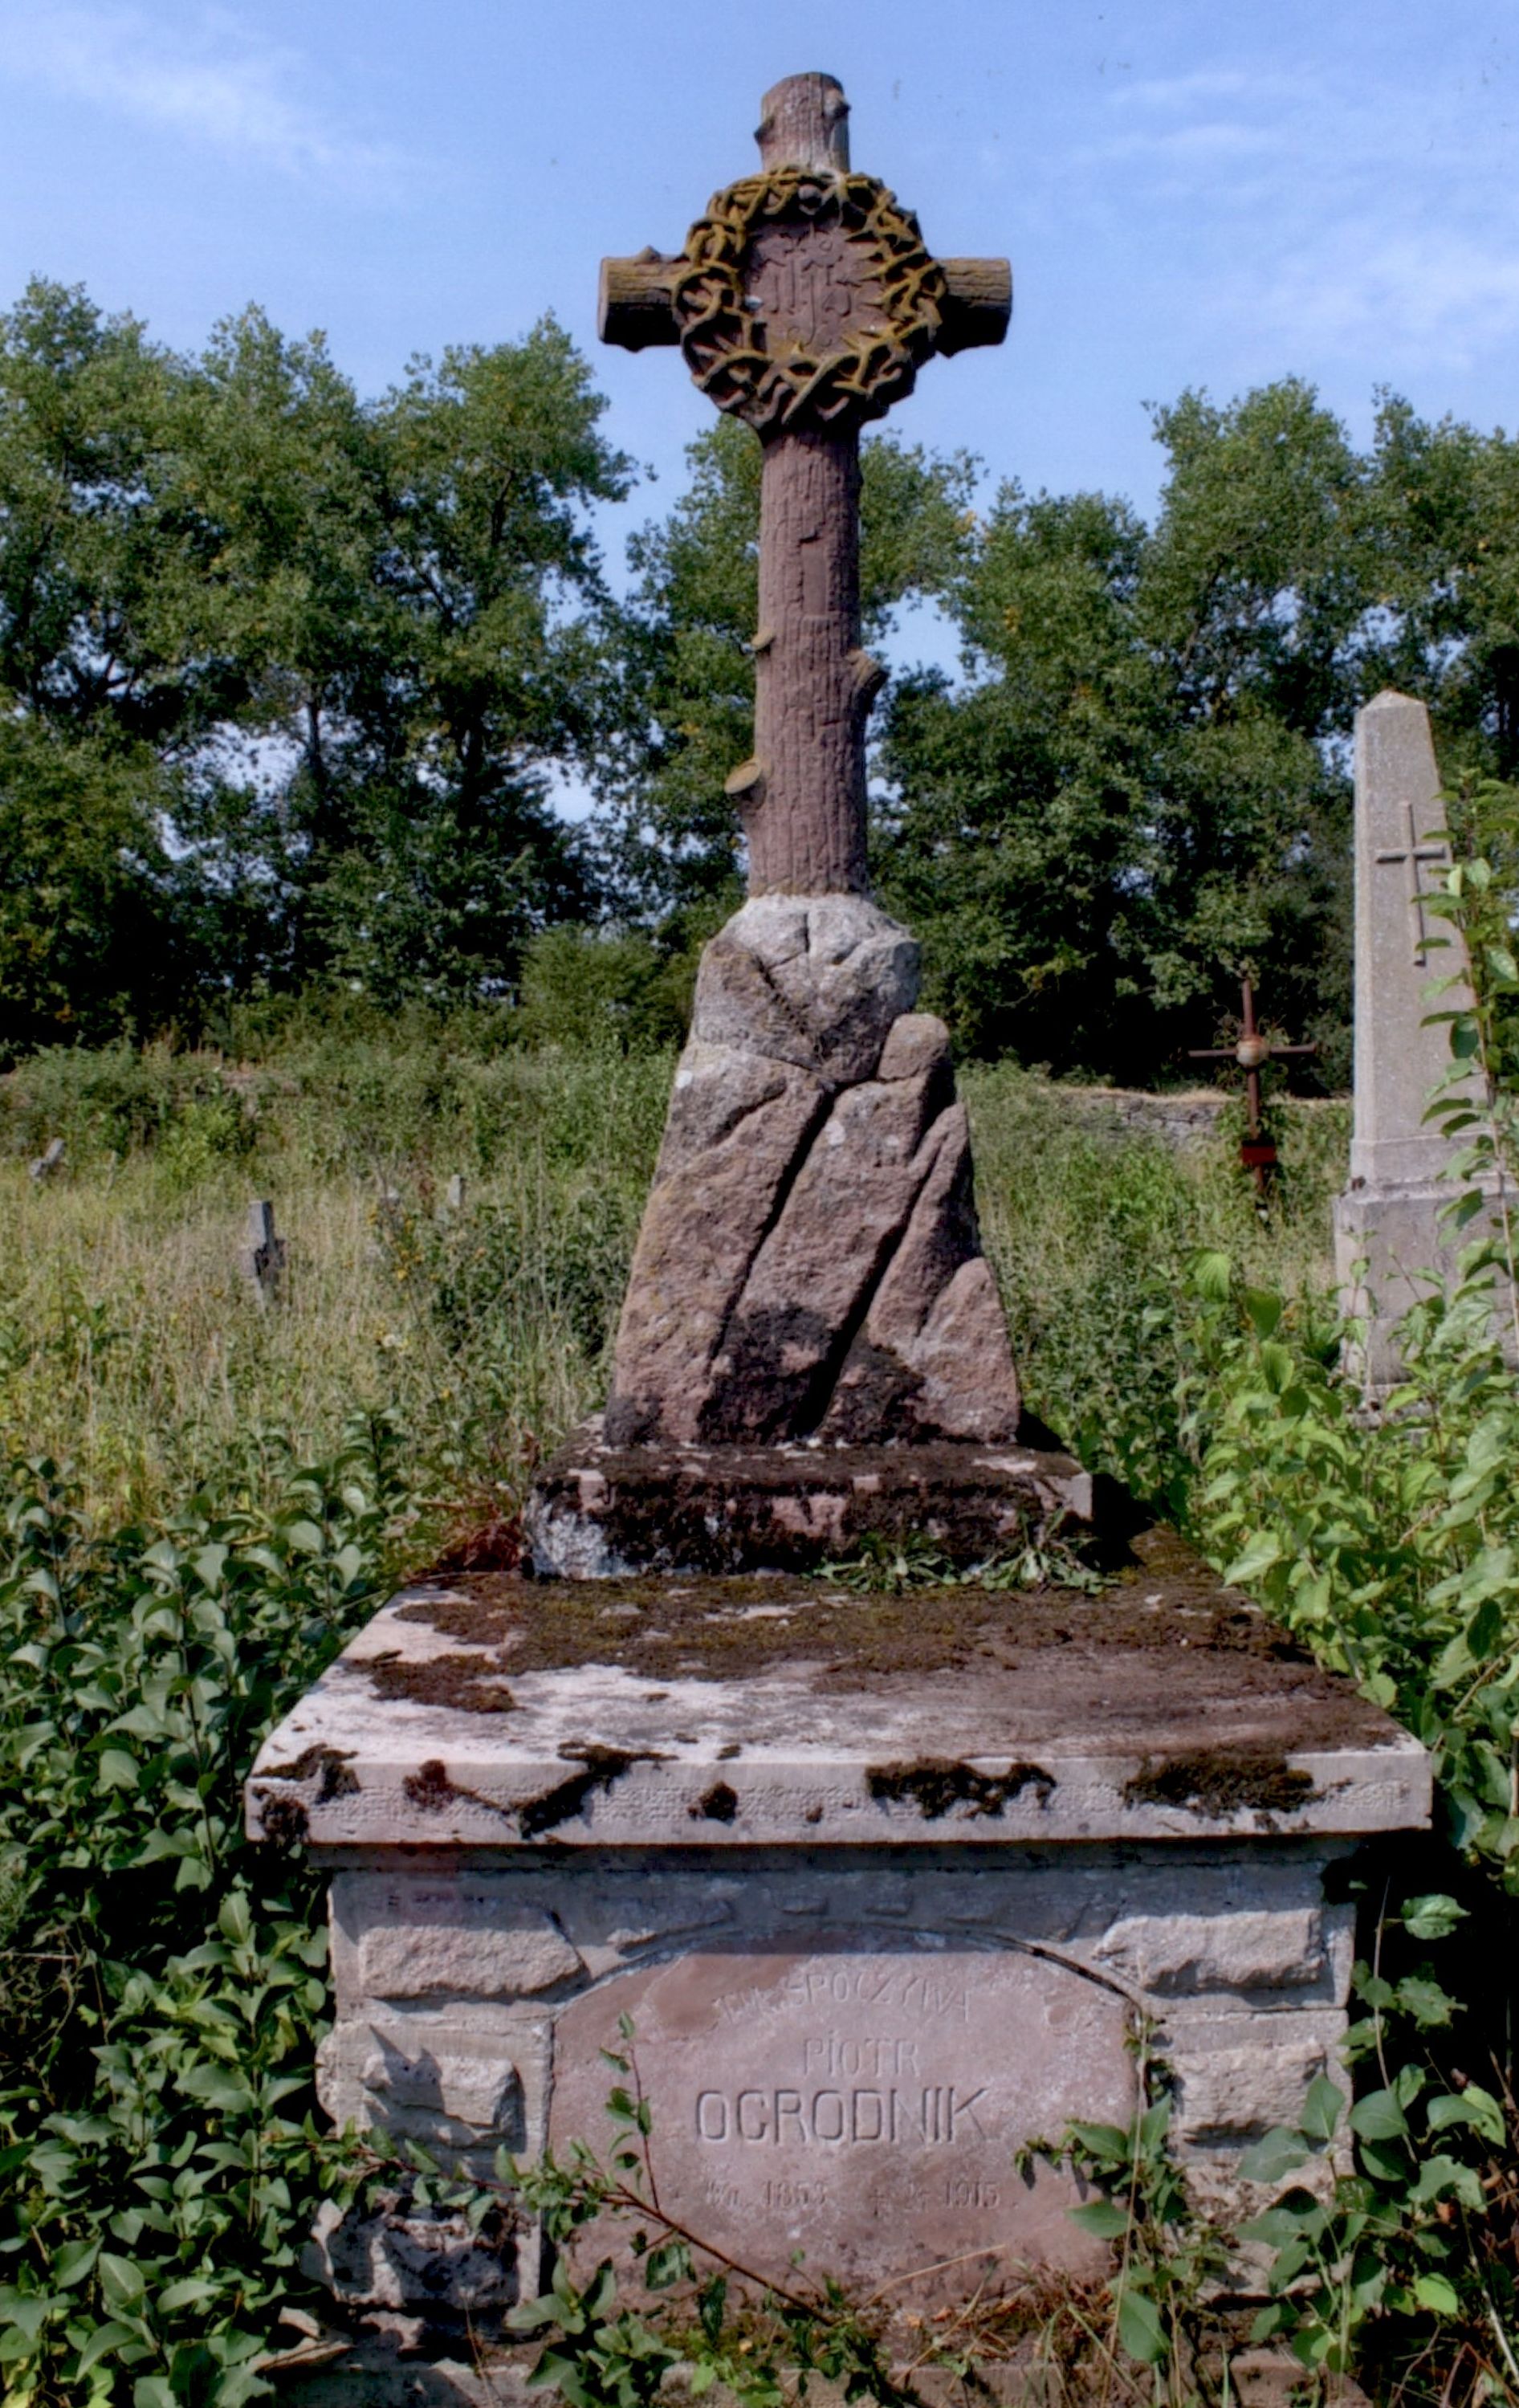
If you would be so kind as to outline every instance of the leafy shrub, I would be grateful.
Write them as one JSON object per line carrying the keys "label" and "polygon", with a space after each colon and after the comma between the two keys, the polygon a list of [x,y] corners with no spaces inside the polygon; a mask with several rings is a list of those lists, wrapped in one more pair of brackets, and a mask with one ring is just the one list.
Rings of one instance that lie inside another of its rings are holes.
{"label": "leafy shrub", "polygon": [[215,1056],[119,1045],[97,1050],[54,1047],[33,1054],[0,1082],[0,1145],[13,1153],[35,1155],[54,1137],[63,1137],[69,1163],[83,1164],[145,1148],[177,1150],[181,1171],[195,1175],[192,1166],[213,1156],[235,1156],[248,1150],[254,1134],[244,1094],[230,1082],[224,1065]]}
{"label": "leafy shrub", "polygon": [[392,1539],[411,1500],[398,1475],[396,1432],[369,1422],[327,1464],[307,1464],[278,1438],[260,1441],[284,1460],[280,1498],[272,1512],[247,1503],[268,1469],[234,1464],[157,1531],[136,1526],[92,1541],[65,1481],[45,1461],[12,1464],[5,1501],[0,1625],[9,1672],[0,1701],[0,1897],[7,1920],[1,2083],[0,2357],[8,2401],[235,2404],[268,2388],[256,2368],[279,2300],[300,2287],[295,2260],[321,2191],[310,2081],[326,1995],[320,1879],[302,1860],[252,1853],[241,1836],[241,1785],[258,1741],[375,1604]]}
{"label": "leafy shrub", "polygon": [[681,1042],[685,1024],[680,956],[674,968],[647,934],[566,925],[549,928],[533,939],[524,954],[515,1033],[528,1045],[553,1045],[582,1054],[643,1052]]}

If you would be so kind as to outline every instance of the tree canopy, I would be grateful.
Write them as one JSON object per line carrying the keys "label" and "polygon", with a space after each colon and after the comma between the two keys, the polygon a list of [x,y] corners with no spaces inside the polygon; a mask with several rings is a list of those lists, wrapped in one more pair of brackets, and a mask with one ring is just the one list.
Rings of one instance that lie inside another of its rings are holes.
{"label": "tree canopy", "polygon": [[36,283],[0,325],[0,823],[7,840],[0,974],[7,1046],[115,1026],[141,1030],[216,996],[344,976],[377,993],[480,994],[511,980],[533,930],[595,907],[589,868],[549,801],[552,771],[587,752],[605,681],[594,625],[607,600],[588,512],[626,491],[629,466],[597,432],[604,405],[567,337],[548,321],[517,344],[452,350],[373,404],[362,403],[319,338],[290,342],[255,309],[223,324],[194,360],[153,348],[136,321],[103,318],[80,294]]}
{"label": "tree canopy", "polygon": [[[613,598],[595,544],[595,510],[631,489],[586,364],[551,320],[514,343],[453,349],[365,401],[316,336],[294,341],[253,308],[220,326],[198,356],[174,354],[72,289],[34,282],[0,328],[0,1049],[198,1025],[224,1000],[342,982],[391,1002],[516,993],[527,951],[555,926],[619,930],[618,992],[636,979],[638,940],[667,999],[667,964],[738,896],[742,858],[724,777],[751,749],[760,450],[724,418],[692,446],[687,489],[631,542],[628,591]],[[862,576],[867,641],[910,601],[937,603],[958,638],[963,674],[904,673],[876,713],[872,839],[881,894],[924,939],[931,996],[970,1049],[1145,1080],[1211,1036],[1250,970],[1276,1023],[1320,1040],[1327,1077],[1349,1068],[1349,741],[1355,707],[1387,682],[1427,698],[1447,765],[1519,775],[1519,443],[1382,399],[1372,443],[1361,451],[1310,388],[1289,377],[1222,406],[1195,392],[1153,413],[1167,475],[1153,524],[1114,495],[1030,494],[1006,481],[977,515],[981,466],[877,436],[864,446]],[[593,822],[573,828],[552,807],[554,779],[568,770],[600,798]],[[556,994],[597,965],[567,939],[552,960]]]}

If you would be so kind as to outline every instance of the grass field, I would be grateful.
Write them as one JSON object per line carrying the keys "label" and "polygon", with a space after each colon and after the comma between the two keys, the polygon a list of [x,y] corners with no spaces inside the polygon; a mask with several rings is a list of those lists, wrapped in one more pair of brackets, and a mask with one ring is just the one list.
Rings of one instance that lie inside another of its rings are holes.
{"label": "grass field", "polygon": [[[394,1412],[413,1455],[419,1506],[429,1524],[499,1511],[534,1456],[595,1400],[673,1070],[673,1054],[573,1056],[403,1031],[394,1039],[310,1035],[259,1061],[234,1064],[215,1055],[51,1054],[0,1082],[0,1422],[9,1451],[69,1461],[99,1526],[160,1512],[272,1430],[324,1453],[355,1406]],[[1229,1249],[1254,1277],[1298,1289],[1326,1285],[1330,1197],[1340,1178],[1345,1112],[1333,1105],[1284,1110],[1283,1197],[1264,1226],[1222,1134],[1195,1156],[1101,1129],[1085,1097],[998,1066],[967,1072],[985,1235],[1002,1283],[1031,1405],[1076,1443],[1148,1486],[1164,1486],[1188,1256],[1201,1245]],[[238,1261],[253,1197],[272,1198],[290,1250],[284,1300],[265,1310]],[[64,1164],[42,1182],[28,1177],[27,1161],[61,1134]],[[462,1205],[447,1202],[451,1178],[464,1179]]]}

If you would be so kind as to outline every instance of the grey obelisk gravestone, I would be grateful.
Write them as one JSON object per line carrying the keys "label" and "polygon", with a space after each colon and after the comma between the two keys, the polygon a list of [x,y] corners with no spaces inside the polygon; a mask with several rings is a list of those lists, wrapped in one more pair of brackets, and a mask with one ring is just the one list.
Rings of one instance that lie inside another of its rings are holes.
{"label": "grey obelisk gravestone", "polygon": [[1430,1099],[1452,1065],[1446,1024],[1426,1025],[1428,1014],[1460,1001],[1460,989],[1432,998],[1431,985],[1463,970],[1461,940],[1447,920],[1427,908],[1450,862],[1440,780],[1426,707],[1416,699],[1386,690],[1356,714],[1354,767],[1354,1111],[1349,1184],[1336,1205],[1336,1264],[1346,1309],[1367,1322],[1361,1375],[1373,1395],[1396,1383],[1403,1369],[1393,1334],[1399,1318],[1438,1282],[1450,1279],[1457,1246],[1441,1225],[1440,1212],[1460,1192],[1443,1174],[1454,1152],[1450,1141],[1424,1118]]}

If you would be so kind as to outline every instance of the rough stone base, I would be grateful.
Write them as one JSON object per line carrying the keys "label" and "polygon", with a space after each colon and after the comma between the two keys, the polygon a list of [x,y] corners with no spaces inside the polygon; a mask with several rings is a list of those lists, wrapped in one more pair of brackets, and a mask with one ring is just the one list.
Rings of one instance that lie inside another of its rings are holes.
{"label": "rough stone base", "polygon": [[909,1447],[609,1445],[599,1418],[592,1418],[553,1457],[536,1481],[525,1517],[531,1561],[541,1578],[598,1579],[648,1570],[732,1574],[763,1568],[801,1572],[850,1555],[867,1538],[919,1541],[956,1567],[982,1563],[1048,1541],[1058,1530],[1092,1534],[1095,1484],[1072,1457],[1046,1449],[944,1442]]}
{"label": "rough stone base", "polygon": [[[1447,1180],[1393,1186],[1354,1185],[1335,1200],[1335,1253],[1343,1311],[1366,1322],[1366,1340],[1350,1368],[1371,1401],[1383,1398],[1406,1374],[1394,1335],[1398,1323],[1414,1304],[1455,1283],[1458,1253],[1482,1233],[1479,1222],[1454,1235],[1440,1219],[1461,1190]],[[1511,1361],[1515,1357],[1507,1293],[1495,1309],[1494,1330]]]}
{"label": "rough stone base", "polygon": [[1018,1391],[1000,1300],[977,1231],[967,1119],[955,1096],[947,1029],[915,1010],[919,951],[908,933],[863,896],[768,896],[750,900],[706,947],[698,972],[691,1039],[682,1055],[617,1334],[606,1430],[617,1444],[696,1440],[727,1445],[821,1438],[851,1446],[944,1439],[1005,1444],[1018,1428]]}

